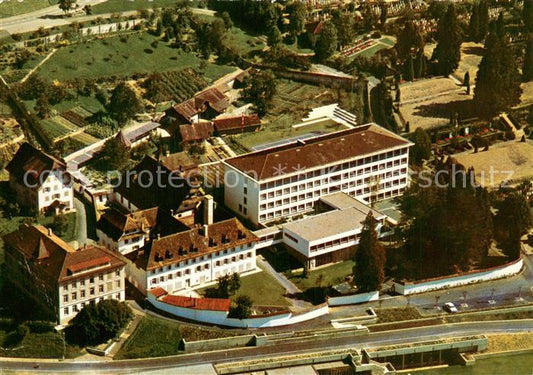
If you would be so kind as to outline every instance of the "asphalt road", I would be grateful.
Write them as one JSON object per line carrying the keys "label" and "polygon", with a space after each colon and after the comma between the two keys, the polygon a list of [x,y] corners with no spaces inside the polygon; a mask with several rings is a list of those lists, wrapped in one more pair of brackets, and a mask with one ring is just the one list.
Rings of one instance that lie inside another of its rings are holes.
{"label": "asphalt road", "polygon": [[371,333],[367,335],[350,338],[329,339],[325,341],[306,342],[298,344],[291,343],[272,346],[243,348],[203,353],[187,354],[169,357],[118,361],[85,362],[67,361],[45,361],[21,360],[0,361],[0,369],[7,371],[41,372],[48,373],[75,372],[131,372],[161,369],[168,369],[201,364],[213,364],[243,360],[253,357],[255,359],[283,355],[310,353],[320,351],[380,346],[437,339],[452,336],[465,336],[478,334],[499,333],[528,332],[533,331],[533,320],[517,320],[513,321],[477,322],[449,324],[434,326],[413,328],[405,330]]}

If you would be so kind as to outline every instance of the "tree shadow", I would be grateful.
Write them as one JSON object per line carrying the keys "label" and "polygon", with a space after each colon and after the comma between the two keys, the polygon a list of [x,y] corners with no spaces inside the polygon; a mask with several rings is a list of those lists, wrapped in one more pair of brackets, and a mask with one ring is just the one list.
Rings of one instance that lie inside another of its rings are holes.
{"label": "tree shadow", "polygon": [[459,100],[453,101],[446,103],[434,103],[426,105],[422,105],[415,108],[414,115],[424,117],[450,118],[453,113],[458,113],[460,118],[468,118],[477,117],[478,115],[476,108],[472,99],[467,99],[465,100]]}
{"label": "tree shadow", "polygon": [[484,48],[480,46],[470,46],[472,47],[467,47],[463,49],[464,54],[473,55],[483,56],[484,52]]}

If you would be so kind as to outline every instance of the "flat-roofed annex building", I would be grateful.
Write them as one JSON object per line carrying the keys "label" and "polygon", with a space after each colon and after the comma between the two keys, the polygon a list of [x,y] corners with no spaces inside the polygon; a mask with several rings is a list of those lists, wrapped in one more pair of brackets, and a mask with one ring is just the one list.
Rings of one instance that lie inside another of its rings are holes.
{"label": "flat-roofed annex building", "polygon": [[352,197],[345,193],[340,192],[321,198],[320,205],[326,206],[332,210],[291,222],[282,225],[282,241],[288,248],[290,253],[302,262],[309,270],[323,265],[353,258],[363,227],[363,222],[370,211],[376,222],[376,230],[379,237],[388,234],[386,222],[390,219],[386,215],[370,207],[357,199]]}
{"label": "flat-roofed annex building", "polygon": [[6,267],[10,282],[18,288],[20,292],[32,299],[57,320],[58,324],[66,324],[71,319],[87,304],[93,301],[98,302],[104,299],[115,299],[123,302],[125,298],[125,262],[106,248],[95,246],[89,246],[76,250],[58,237],[49,229],[39,225],[33,226],[23,225],[16,231],[4,236]]}
{"label": "flat-roofed annex building", "polygon": [[145,246],[126,255],[127,261],[127,273],[129,281],[143,293],[152,288],[160,287],[170,292],[182,290],[215,281],[221,276],[234,273],[245,273],[256,269],[256,253],[255,248],[258,238],[235,218],[197,227],[190,230],[169,235],[151,240]]}
{"label": "flat-roofed annex building", "polygon": [[411,142],[390,131],[372,123],[354,128],[280,146],[227,159],[223,162],[225,170],[225,204],[239,215],[258,225],[297,215],[310,211],[322,196],[342,191],[367,202],[391,198],[402,194],[408,184],[408,159]]}

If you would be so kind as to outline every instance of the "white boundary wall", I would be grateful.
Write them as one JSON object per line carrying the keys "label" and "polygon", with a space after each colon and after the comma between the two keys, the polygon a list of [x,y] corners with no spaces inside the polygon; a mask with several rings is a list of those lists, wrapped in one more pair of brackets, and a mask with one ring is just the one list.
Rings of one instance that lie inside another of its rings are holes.
{"label": "white boundary wall", "polygon": [[523,266],[523,260],[521,257],[520,259],[500,267],[491,269],[484,271],[474,272],[447,278],[442,278],[430,279],[420,282],[416,282],[394,283],[394,291],[403,295],[407,295],[420,293],[461,286],[508,277],[519,273]]}
{"label": "white boundary wall", "polygon": [[158,300],[153,294],[147,292],[147,297],[149,302],[158,309],[174,315],[180,317],[205,323],[220,325],[238,328],[256,328],[273,327],[294,324],[313,319],[325,315],[329,314],[329,306],[326,304],[317,308],[304,313],[295,315],[290,312],[262,317],[254,317],[242,320],[228,317],[228,312],[224,311],[202,310],[193,309],[174,306]]}
{"label": "white boundary wall", "polygon": [[354,304],[362,303],[379,300],[379,291],[371,291],[373,292],[362,293],[350,295],[345,296],[333,297],[328,298],[328,305],[331,306],[349,305]]}

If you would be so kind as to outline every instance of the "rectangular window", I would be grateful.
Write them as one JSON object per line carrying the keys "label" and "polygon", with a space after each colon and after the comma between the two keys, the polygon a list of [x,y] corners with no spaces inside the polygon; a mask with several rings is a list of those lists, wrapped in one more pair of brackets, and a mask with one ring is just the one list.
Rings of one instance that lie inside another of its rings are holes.
{"label": "rectangular window", "polygon": [[77,294],[78,293],[74,292],[72,294],[72,300],[76,300],[77,298]]}
{"label": "rectangular window", "polygon": [[67,315],[69,314],[69,309],[70,308],[66,307],[64,309],[64,314]]}
{"label": "rectangular window", "polygon": [[85,298],[85,292],[83,289],[80,293],[80,297],[83,298]]}
{"label": "rectangular window", "polygon": [[101,285],[99,287],[99,292],[102,293],[104,292],[104,287],[105,286]]}
{"label": "rectangular window", "polygon": [[63,300],[64,302],[68,302],[68,295],[64,295],[63,298]]}

